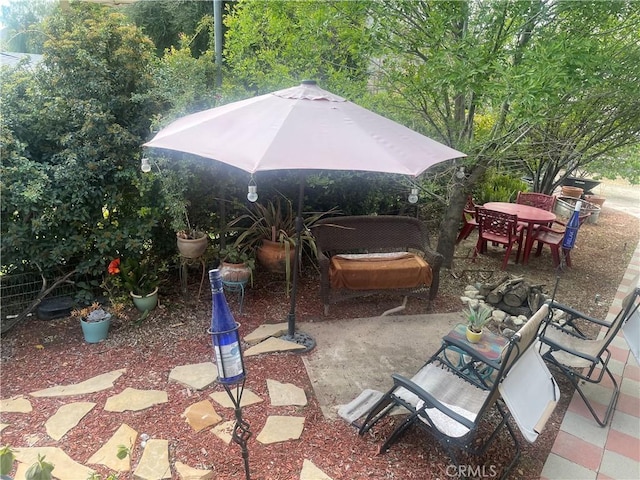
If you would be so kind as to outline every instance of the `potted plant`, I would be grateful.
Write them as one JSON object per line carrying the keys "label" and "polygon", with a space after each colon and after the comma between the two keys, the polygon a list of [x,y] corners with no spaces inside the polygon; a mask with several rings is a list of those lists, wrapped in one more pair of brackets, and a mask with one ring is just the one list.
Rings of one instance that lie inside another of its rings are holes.
{"label": "potted plant", "polygon": [[71,316],[75,318],[79,318],[84,338],[87,343],[97,343],[107,338],[111,320],[114,315],[118,315],[123,309],[122,304],[117,303],[113,303],[108,307],[97,302],[93,302],[92,304],[84,307],[72,310]]}
{"label": "potted plant", "polygon": [[108,268],[108,273],[118,279],[121,285],[129,294],[132,298],[134,304],[139,311],[144,312],[153,310],[157,306],[158,300],[158,294],[159,276],[154,262],[148,257],[144,257],[139,259],[131,258],[127,258],[124,262],[119,258],[112,260]]}
{"label": "potted plant", "polygon": [[177,231],[176,236],[178,250],[181,256],[190,259],[198,258],[203,255],[207,248],[208,244],[208,237],[206,233],[196,229],[192,229],[188,219],[188,217],[186,217],[187,228]]}
{"label": "potted plant", "polygon": [[481,340],[483,327],[492,319],[492,310],[489,308],[480,304],[477,304],[469,306],[466,312],[467,322],[467,327],[466,334],[467,340],[471,343],[477,343]]}
{"label": "potted plant", "polygon": [[250,278],[252,281],[252,273],[255,266],[255,260],[249,251],[234,244],[221,249],[219,253],[221,265],[220,271],[223,281],[227,282],[246,283]]}
{"label": "potted plant", "polygon": [[[290,200],[284,197],[278,196],[275,201],[269,201],[265,204],[255,203],[247,209],[247,213],[229,223],[228,229],[239,231],[235,244],[243,244],[245,248],[255,250],[258,262],[269,271],[286,274],[288,292],[292,263],[294,258],[297,239],[296,222],[296,213]],[[303,220],[302,230],[300,236],[301,241],[300,250],[307,248],[313,256],[317,250],[314,238],[309,228],[314,223],[332,211],[326,212],[306,214]]]}

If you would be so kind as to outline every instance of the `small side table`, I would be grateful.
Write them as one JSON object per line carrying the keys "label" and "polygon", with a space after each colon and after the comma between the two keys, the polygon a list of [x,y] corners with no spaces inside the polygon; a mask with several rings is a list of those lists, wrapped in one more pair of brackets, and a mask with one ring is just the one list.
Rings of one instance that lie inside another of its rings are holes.
{"label": "small side table", "polygon": [[201,294],[206,274],[206,265],[205,260],[203,256],[196,258],[188,258],[180,255],[180,270],[179,268],[180,281],[183,295],[186,295],[187,291],[188,279],[188,267],[193,266],[197,266],[201,267],[201,277],[199,289],[198,294],[198,301],[199,301]]}
{"label": "small side table", "polygon": [[[492,374],[494,369],[500,362],[502,352],[509,342],[507,338],[485,329],[481,339],[478,343],[472,343],[467,340],[466,335],[467,324],[458,324],[443,338],[443,342],[446,346],[445,353],[446,357],[446,350],[450,350],[458,354],[459,358],[455,366],[447,356],[448,363],[465,375],[472,373],[484,386]],[[464,349],[472,351],[479,357],[480,361],[466,354]]]}
{"label": "small side table", "polygon": [[222,281],[224,290],[233,293],[237,292],[238,294],[239,310],[239,314],[242,314],[242,311],[245,293],[245,287],[247,283],[247,280],[241,281],[228,281],[223,279]]}

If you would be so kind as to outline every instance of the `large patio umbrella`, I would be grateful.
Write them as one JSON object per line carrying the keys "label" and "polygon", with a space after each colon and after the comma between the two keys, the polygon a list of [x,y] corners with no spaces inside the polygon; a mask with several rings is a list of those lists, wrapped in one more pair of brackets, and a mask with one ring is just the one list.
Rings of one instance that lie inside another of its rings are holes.
{"label": "large patio umbrella", "polygon": [[[431,166],[440,162],[466,155],[336,95],[320,88],[312,81],[304,81],[301,85],[236,102],[182,117],[161,130],[145,146],[190,153],[229,164],[252,174],[259,171],[299,169],[306,170],[346,170],[379,172],[418,176]],[[299,242],[297,242],[294,264],[288,337],[295,338],[295,307],[297,287],[297,264]],[[302,215],[303,187],[301,182],[298,217]]]}

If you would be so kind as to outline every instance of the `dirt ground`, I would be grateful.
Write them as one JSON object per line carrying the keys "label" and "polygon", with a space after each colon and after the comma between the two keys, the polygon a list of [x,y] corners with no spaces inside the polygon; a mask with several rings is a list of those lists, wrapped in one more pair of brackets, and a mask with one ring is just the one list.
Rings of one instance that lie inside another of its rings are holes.
{"label": "dirt ground", "polygon": [[[93,401],[98,406],[57,443],[47,436],[44,423],[68,399],[30,398],[35,410],[29,415],[2,412],[1,422],[10,425],[2,431],[2,443],[13,447],[58,445],[73,458],[83,464],[123,422],[155,438],[169,439],[171,462],[181,461],[193,467],[213,469],[216,479],[236,479],[242,477],[242,460],[237,445],[226,446],[206,430],[195,434],[179,416],[189,405],[207,398],[211,391],[189,392],[167,381],[167,374],[174,366],[211,360],[212,352],[206,330],[212,313],[208,288],[198,297],[199,272],[192,269],[188,294],[184,297],[174,283],[163,288],[161,306],[138,326],[134,311],[113,323],[108,340],[99,344],[85,344],[77,320],[66,318],[50,321],[31,320],[14,328],[2,338],[1,398],[10,398],[54,385],[73,383],[116,368],[128,369],[112,390],[82,397],[73,397],[73,401]],[[328,420],[323,416],[299,354],[276,354],[247,358],[247,388],[267,397],[266,378],[297,384],[305,390],[310,403],[305,407],[246,407],[245,416],[255,434],[261,430],[267,415],[305,415],[305,426],[301,440],[263,446],[252,437],[249,442],[251,474],[254,480],[297,479],[304,459],[309,459],[333,479],[443,479],[449,459],[433,440],[416,431],[408,434],[384,456],[376,452],[396,420],[383,421],[376,431],[361,438],[343,420]],[[557,287],[556,299],[595,317],[604,319],[640,235],[640,220],[605,206],[597,224],[584,224],[572,255],[573,268],[560,271],[553,267],[548,248],[526,265],[509,264],[507,273],[525,276],[531,283],[542,284],[549,294]],[[465,286],[500,275],[501,249],[493,248],[474,263],[470,260],[475,234],[457,248],[454,269],[442,272],[442,284],[432,312],[459,312],[462,307],[459,297]],[[228,296],[243,336],[262,324],[286,321],[290,306],[281,278],[257,270],[253,287],[248,289],[241,315],[236,295]],[[379,297],[336,304],[324,318],[318,294],[318,277],[311,268],[302,275],[297,305],[297,319],[301,322],[322,322],[339,319],[374,317],[400,303],[397,297]],[[571,396],[567,384],[561,383],[562,401],[535,444],[523,444],[523,455],[510,478],[538,479]],[[102,408],[107,397],[133,385],[137,388],[166,389],[172,402],[143,411],[104,415]],[[468,463],[503,466],[509,455],[504,438],[500,438],[483,459],[470,459]],[[424,313],[424,305],[410,299],[404,314]],[[130,454],[134,464],[141,456],[141,448],[135,445]],[[225,420],[233,419],[233,412],[224,411]],[[123,473],[121,479],[131,478],[131,474]]]}

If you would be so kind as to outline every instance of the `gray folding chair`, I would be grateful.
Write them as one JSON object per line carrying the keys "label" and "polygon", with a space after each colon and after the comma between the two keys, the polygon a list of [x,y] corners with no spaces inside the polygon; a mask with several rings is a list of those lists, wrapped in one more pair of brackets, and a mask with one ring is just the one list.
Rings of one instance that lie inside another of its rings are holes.
{"label": "gray folding chair", "polygon": [[[411,426],[416,425],[428,432],[441,444],[455,464],[460,467],[456,453],[459,449],[482,456],[504,425],[515,447],[513,457],[503,474],[504,478],[519,459],[520,449],[517,438],[507,419],[507,414],[499,401],[500,394],[498,388],[503,379],[535,341],[540,326],[549,311],[545,303],[511,339],[504,349],[500,360],[489,364],[495,371],[493,376],[486,380],[481,376],[464,374],[447,356],[448,344],[444,344],[411,379],[396,374],[392,375],[394,384],[369,412],[359,429],[360,436],[368,431],[380,420],[386,416],[396,407],[402,407],[409,412],[380,448],[382,454]],[[499,415],[498,425],[484,438],[478,438],[479,427],[485,422],[490,425],[488,412],[495,408]],[[462,345],[456,345],[463,353],[478,362],[487,361],[475,351]]]}
{"label": "gray folding chair", "polygon": [[[550,307],[565,312],[567,316],[566,321],[562,326],[548,320],[544,325],[540,335],[541,346],[540,350],[545,361],[556,367],[569,379],[584,401],[587,407],[598,424],[603,427],[607,425],[617,402],[619,391],[618,383],[609,369],[608,363],[612,355],[608,349],[611,342],[628,320],[637,314],[640,303],[640,287],[636,287],[624,298],[622,309],[610,324],[604,321],[593,318],[572,308],[557,302],[551,302]],[[582,382],[597,384],[601,382],[606,372],[613,385],[613,391],[603,416],[599,416],[583,388]],[[585,323],[607,328],[603,336],[596,338],[590,338],[583,332]]]}

